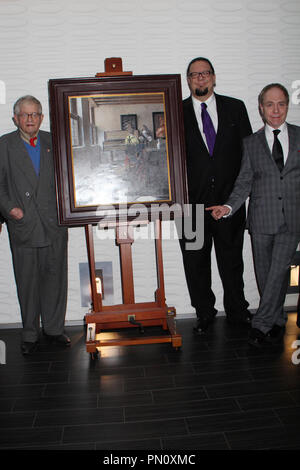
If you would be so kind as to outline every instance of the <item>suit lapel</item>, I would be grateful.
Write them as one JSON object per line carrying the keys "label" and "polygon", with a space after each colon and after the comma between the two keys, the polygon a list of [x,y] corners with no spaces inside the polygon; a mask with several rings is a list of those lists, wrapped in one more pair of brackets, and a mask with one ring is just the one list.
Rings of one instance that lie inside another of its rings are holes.
{"label": "suit lapel", "polygon": [[49,146],[45,140],[41,132],[39,135],[40,137],[40,171],[38,185],[38,192],[46,186],[48,181],[47,181],[50,176],[51,173],[49,169],[50,159],[49,161],[50,154],[50,150]]}
{"label": "suit lapel", "polygon": [[284,167],[283,172],[284,173],[286,169],[288,169],[289,166],[292,162],[294,154],[295,155],[297,155],[296,141],[297,142],[295,129],[290,125],[287,122],[288,137],[289,143],[289,147],[287,159]]}
{"label": "suit lapel", "polygon": [[273,163],[276,168],[277,168],[276,164],[273,158],[269,147],[267,141],[265,134],[265,129],[263,126],[263,128],[258,131],[257,130],[257,135],[260,142],[263,148],[265,153],[268,157]]}
{"label": "suit lapel", "polygon": [[218,127],[214,149],[213,156],[217,157],[218,155],[222,155],[222,147],[224,144],[224,142],[228,142],[228,137],[232,131],[232,127],[235,126],[235,122],[232,119],[231,115],[231,111],[230,104],[229,106],[225,100],[224,102],[223,96],[215,93],[216,104],[218,119]]}
{"label": "suit lapel", "polygon": [[190,96],[188,103],[188,113],[190,121],[191,122],[187,125],[191,130],[193,134],[197,139],[201,148],[201,153],[206,152],[209,157],[210,157],[208,150],[201,134],[198,124],[194,108],[192,99]]}
{"label": "suit lapel", "polygon": [[216,94],[215,93],[216,104],[218,119],[218,129],[217,131],[215,144],[214,148],[213,155],[217,155],[219,150],[221,147],[223,140],[225,136],[228,125],[230,125],[230,120],[228,114],[228,113],[220,95]]}
{"label": "suit lapel", "polygon": [[14,142],[15,151],[13,150],[11,154],[12,161],[13,159],[15,165],[19,168],[24,175],[24,178],[28,180],[33,189],[36,189],[38,182],[38,178],[36,174],[30,157],[26,149],[24,142],[17,132],[17,137]]}

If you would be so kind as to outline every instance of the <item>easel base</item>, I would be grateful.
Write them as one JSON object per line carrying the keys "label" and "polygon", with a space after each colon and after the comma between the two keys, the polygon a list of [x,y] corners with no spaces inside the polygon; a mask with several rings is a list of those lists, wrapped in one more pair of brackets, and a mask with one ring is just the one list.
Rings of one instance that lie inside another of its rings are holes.
{"label": "easel base", "polygon": [[167,315],[165,318],[145,320],[138,321],[143,328],[145,328],[152,326],[161,326],[164,331],[162,335],[150,336],[144,335],[142,331],[139,336],[130,336],[118,335],[115,329],[134,328],[138,328],[137,326],[132,324],[127,321],[94,323],[90,323],[91,319],[96,320],[95,315],[96,315],[98,321],[100,316],[106,315],[98,312],[98,314],[92,313],[86,316],[87,328],[86,349],[93,359],[97,355],[101,347],[110,346],[126,346],[146,344],[171,343],[174,348],[179,349],[182,345],[182,336],[176,332],[175,315],[175,309],[168,308]]}

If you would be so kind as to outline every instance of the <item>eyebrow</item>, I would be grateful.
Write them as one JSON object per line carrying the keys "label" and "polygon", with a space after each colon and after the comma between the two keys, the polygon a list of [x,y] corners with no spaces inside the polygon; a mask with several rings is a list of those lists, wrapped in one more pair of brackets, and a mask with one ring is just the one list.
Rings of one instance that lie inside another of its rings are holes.
{"label": "eyebrow", "polygon": [[287,101],[277,101],[269,100],[262,103],[265,104],[271,104],[275,103],[280,104],[287,104]]}

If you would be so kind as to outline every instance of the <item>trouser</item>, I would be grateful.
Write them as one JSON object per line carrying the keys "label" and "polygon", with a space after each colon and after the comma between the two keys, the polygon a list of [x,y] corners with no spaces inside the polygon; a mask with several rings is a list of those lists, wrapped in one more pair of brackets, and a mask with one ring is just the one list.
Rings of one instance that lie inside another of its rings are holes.
{"label": "trouser", "polygon": [[179,240],[182,251],[186,279],[192,305],[196,310],[198,317],[212,315],[216,314],[215,303],[215,296],[212,290],[211,261],[211,253],[213,242],[215,250],[217,263],[223,287],[224,293],[223,301],[226,315],[232,318],[239,319],[245,316],[249,303],[245,300],[244,293],[243,270],[244,266],[243,257],[244,223],[243,218],[238,215],[238,219],[230,218],[217,221],[213,219],[210,213],[205,213],[204,218],[204,243],[202,248],[198,250],[186,250],[185,245],[186,239]]}
{"label": "trouser", "polygon": [[63,234],[55,239],[51,245],[43,247],[30,247],[18,246],[11,243],[14,271],[23,326],[22,337],[22,341],[33,342],[38,339],[41,318],[45,333],[51,335],[58,335],[63,334],[66,309],[67,297],[67,235]]}
{"label": "trouser", "polygon": [[279,326],[284,326],[287,319],[286,313],[284,311],[284,303],[287,290],[289,269],[293,259],[300,238],[300,234],[291,233],[286,230],[273,235],[255,233],[251,234],[252,249],[257,283],[260,296],[260,302],[257,311],[252,320],[252,327],[258,329],[264,333],[268,333],[275,324]]}

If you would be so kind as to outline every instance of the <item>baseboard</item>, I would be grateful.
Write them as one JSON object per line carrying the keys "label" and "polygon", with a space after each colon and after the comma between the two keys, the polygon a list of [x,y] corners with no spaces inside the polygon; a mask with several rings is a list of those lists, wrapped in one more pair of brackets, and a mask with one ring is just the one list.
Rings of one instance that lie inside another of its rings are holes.
{"label": "baseboard", "polygon": [[[0,322],[0,329],[13,329],[22,328],[22,323],[20,322],[16,322],[18,323],[11,323],[1,324]],[[185,314],[181,313],[181,314],[176,313],[176,319],[178,320],[189,319],[197,318],[196,317],[195,313],[187,313]],[[80,320],[68,320],[65,322],[65,326],[83,326],[84,324],[84,319]],[[297,313],[297,307],[295,306],[287,306],[289,307],[285,307],[285,311],[289,314],[290,313]],[[223,311],[219,311],[218,313],[218,317],[225,316],[225,312]],[[250,313],[255,313],[256,309],[249,309]]]}

